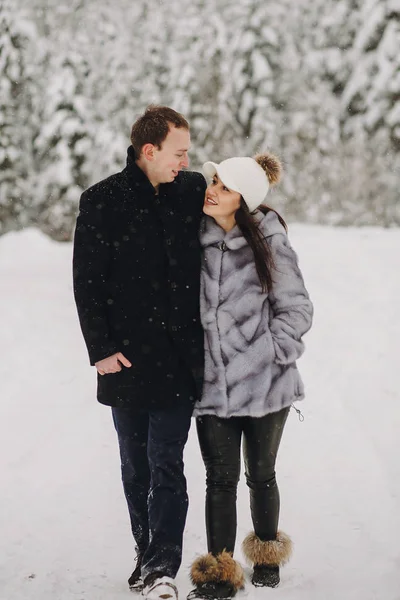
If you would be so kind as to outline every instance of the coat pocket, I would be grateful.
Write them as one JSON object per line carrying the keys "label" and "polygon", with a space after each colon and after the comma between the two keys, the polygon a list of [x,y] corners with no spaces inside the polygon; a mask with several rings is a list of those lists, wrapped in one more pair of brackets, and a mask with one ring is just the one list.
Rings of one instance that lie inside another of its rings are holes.
{"label": "coat pocket", "polygon": [[275,362],[276,355],[275,348],[271,332],[270,331],[267,327],[264,337],[266,341],[267,351],[267,356],[269,361],[274,362]]}

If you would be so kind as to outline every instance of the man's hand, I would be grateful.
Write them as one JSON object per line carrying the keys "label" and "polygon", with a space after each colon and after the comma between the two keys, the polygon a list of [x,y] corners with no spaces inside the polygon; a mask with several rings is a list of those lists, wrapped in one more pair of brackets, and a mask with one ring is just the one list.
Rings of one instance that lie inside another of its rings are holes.
{"label": "man's hand", "polygon": [[130,367],[132,366],[129,360],[125,358],[122,353],[119,352],[115,354],[99,361],[94,364],[99,374],[102,375],[120,372],[122,369],[121,364],[126,367]]}

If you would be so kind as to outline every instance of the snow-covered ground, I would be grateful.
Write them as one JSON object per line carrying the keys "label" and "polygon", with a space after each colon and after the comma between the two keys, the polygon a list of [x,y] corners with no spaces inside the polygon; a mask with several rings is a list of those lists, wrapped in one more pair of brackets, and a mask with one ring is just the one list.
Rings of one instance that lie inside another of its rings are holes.
{"label": "snow-covered ground", "polygon": [[[254,589],[249,582],[237,599],[348,600],[400,600],[400,363],[400,230],[336,229],[296,225],[290,231],[315,307],[315,325],[306,338],[307,352],[299,364],[307,388],[307,398],[300,406],[305,418],[302,424],[293,410],[282,441],[278,470],[282,502],[281,527],[294,538],[295,552],[291,562],[283,569],[281,586],[275,590]],[[108,409],[95,402],[95,371],[89,367],[76,316],[71,283],[71,245],[54,243],[35,230],[9,234],[0,239],[1,400],[0,414],[0,600],[112,600],[133,598],[125,583],[133,565],[133,548],[120,479],[117,443]],[[186,530],[183,563],[178,579],[182,599],[189,590],[188,568],[194,556],[206,550],[203,512],[204,472],[193,427],[186,452],[186,469],[191,501]],[[240,481],[237,556],[241,561],[240,543],[250,527],[246,485]]]}

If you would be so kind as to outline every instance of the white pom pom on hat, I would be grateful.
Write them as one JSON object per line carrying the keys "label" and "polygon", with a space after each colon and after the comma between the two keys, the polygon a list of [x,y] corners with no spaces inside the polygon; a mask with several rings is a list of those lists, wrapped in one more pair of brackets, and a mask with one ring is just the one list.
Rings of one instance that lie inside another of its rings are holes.
{"label": "white pom pom on hat", "polygon": [[270,186],[267,175],[262,167],[251,157],[233,157],[222,161],[220,164],[209,161],[203,164],[203,172],[208,177],[212,177],[217,173],[218,177],[228,189],[235,191],[241,194],[250,211],[254,211],[258,206],[264,202]]}

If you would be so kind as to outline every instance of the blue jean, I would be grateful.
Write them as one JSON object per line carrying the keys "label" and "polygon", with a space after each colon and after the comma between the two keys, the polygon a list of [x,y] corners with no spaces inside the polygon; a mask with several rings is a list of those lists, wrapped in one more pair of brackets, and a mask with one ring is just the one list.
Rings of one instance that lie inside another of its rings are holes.
{"label": "blue jean", "polygon": [[183,535],[188,507],[188,499],[183,461],[183,451],[188,435],[193,407],[191,403],[187,402],[165,410],[154,410],[146,411],[128,408],[112,408],[113,421],[118,435],[121,460],[122,481],[129,511],[132,531],[136,544],[138,553],[142,556],[142,576],[145,577],[151,573],[158,572],[174,578],[181,564]]}

